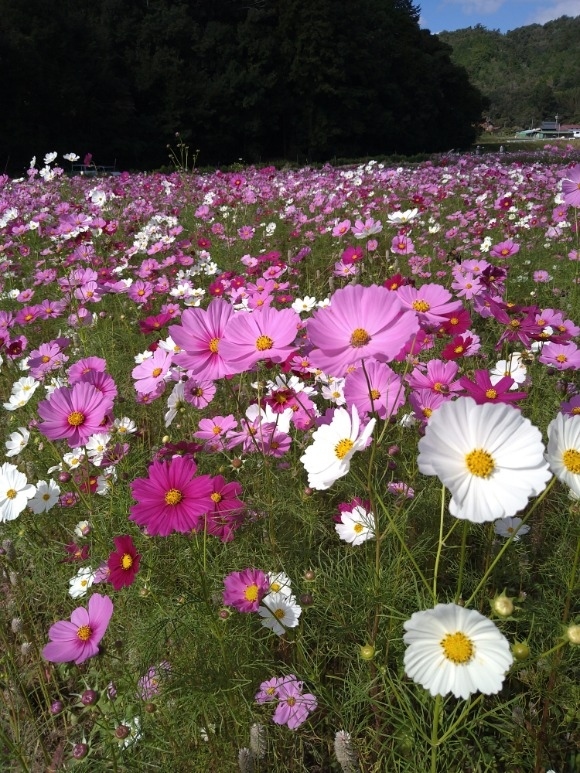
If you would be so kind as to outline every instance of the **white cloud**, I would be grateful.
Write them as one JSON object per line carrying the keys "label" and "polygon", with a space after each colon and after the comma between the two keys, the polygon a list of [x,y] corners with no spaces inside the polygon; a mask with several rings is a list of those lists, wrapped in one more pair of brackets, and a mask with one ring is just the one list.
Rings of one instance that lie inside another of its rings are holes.
{"label": "white cloud", "polygon": [[580,16],[580,5],[578,0],[558,0],[554,4],[542,10],[537,10],[530,18],[528,23],[533,23],[544,24],[550,21],[565,15],[572,17]]}

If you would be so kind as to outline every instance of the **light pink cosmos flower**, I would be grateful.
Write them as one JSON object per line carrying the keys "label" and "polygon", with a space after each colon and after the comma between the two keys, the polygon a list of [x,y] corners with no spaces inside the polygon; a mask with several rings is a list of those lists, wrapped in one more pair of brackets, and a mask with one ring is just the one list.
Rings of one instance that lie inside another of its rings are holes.
{"label": "light pink cosmos flower", "polygon": [[222,355],[234,373],[240,373],[252,368],[259,360],[265,359],[277,362],[283,362],[291,355],[295,348],[294,344],[300,323],[300,316],[292,309],[287,308],[281,310],[271,307],[263,307],[250,313],[240,312],[230,319],[225,329],[220,348]]}
{"label": "light pink cosmos flower", "polygon": [[113,602],[109,597],[96,594],[89,599],[88,610],[83,607],[78,607],[72,612],[70,621],[60,621],[52,625],[49,630],[49,636],[51,640],[43,649],[42,654],[45,660],[57,663],[73,661],[78,665],[99,653],[99,644],[105,633],[113,612]]}
{"label": "light pink cosmos flower", "polygon": [[562,184],[562,189],[565,204],[580,208],[580,164],[576,164],[571,170],[567,172]]}
{"label": "light pink cosmos flower", "polygon": [[38,406],[38,412],[44,422],[39,425],[39,430],[47,437],[52,440],[66,439],[72,449],[85,444],[91,435],[100,432],[107,415],[112,406],[112,401],[91,384],[85,382],[75,383],[72,387],[62,387],[54,390],[49,399],[40,402]]}
{"label": "light pink cosmos flower", "polygon": [[330,306],[319,309],[307,323],[308,336],[314,347],[309,356],[312,365],[321,369],[328,375],[340,378],[345,376],[350,366],[371,357],[385,363],[393,360],[409,339],[418,332],[419,326],[417,315],[411,310],[404,309],[396,294],[383,287],[376,286],[349,285],[333,293]]}
{"label": "light pink cosmos flower", "polygon": [[437,325],[446,321],[449,315],[462,309],[462,302],[458,300],[452,300],[452,294],[442,286],[437,284],[424,284],[420,288],[416,288],[411,285],[403,285],[397,289],[396,293],[404,307],[414,310],[418,314],[421,325]]}
{"label": "light pink cosmos flower", "polygon": [[135,387],[136,391],[142,394],[149,394],[156,391],[159,385],[164,382],[164,377],[167,373],[172,363],[173,354],[164,350],[163,348],[158,347],[153,354],[153,356],[146,359],[135,367],[132,371],[132,376],[135,380]]}

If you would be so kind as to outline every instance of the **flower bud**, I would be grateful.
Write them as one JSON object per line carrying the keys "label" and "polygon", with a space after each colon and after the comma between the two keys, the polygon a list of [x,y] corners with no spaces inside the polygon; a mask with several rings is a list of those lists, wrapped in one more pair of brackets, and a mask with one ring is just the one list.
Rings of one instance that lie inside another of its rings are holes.
{"label": "flower bud", "polygon": [[375,653],[375,649],[374,645],[370,644],[362,645],[361,644],[359,653],[362,660],[370,661],[374,659]]}
{"label": "flower bud", "polygon": [[569,643],[576,645],[580,645],[580,624],[573,624],[568,627],[566,633]]}
{"label": "flower bud", "polygon": [[86,706],[90,706],[96,704],[99,698],[99,696],[97,692],[93,690],[85,690],[81,696],[81,702]]}
{"label": "flower bud", "polygon": [[78,743],[73,746],[72,754],[73,758],[79,760],[84,759],[87,755],[89,751],[89,746],[85,743]]}
{"label": "flower bud", "polygon": [[493,612],[499,616],[505,618],[511,616],[516,608],[513,603],[513,599],[507,596],[504,589],[502,593],[494,598],[491,603]]}

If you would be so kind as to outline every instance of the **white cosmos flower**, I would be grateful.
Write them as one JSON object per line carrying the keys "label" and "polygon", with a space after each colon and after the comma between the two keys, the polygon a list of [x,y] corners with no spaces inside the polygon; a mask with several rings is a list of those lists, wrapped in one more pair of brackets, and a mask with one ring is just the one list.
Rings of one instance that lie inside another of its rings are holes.
{"label": "white cosmos flower", "polygon": [[493,386],[504,377],[509,376],[514,382],[509,390],[516,390],[519,384],[521,384],[526,380],[527,374],[527,369],[521,357],[521,353],[515,352],[510,355],[507,359],[498,361],[495,366],[490,372],[490,379]]}
{"label": "white cosmos flower", "polygon": [[26,446],[28,442],[30,434],[28,430],[24,427],[19,427],[17,431],[11,433],[8,440],[5,442],[6,450],[7,448],[5,456],[10,457],[18,455]]}
{"label": "white cosmos flower", "polygon": [[267,576],[269,584],[269,593],[278,593],[287,596],[291,596],[292,594],[290,578],[283,572],[276,573],[269,573]]}
{"label": "white cosmos flower", "polygon": [[34,496],[36,489],[34,485],[28,483],[26,476],[18,470],[16,466],[7,462],[0,465],[0,522],[10,521],[16,519],[21,512],[25,509],[30,499]]}
{"label": "white cosmos flower", "polygon": [[500,519],[494,523],[494,530],[497,535],[508,538],[513,536],[513,541],[519,541],[521,536],[524,535],[530,531],[530,526],[526,524],[522,525],[522,519],[518,517],[509,517]]}
{"label": "white cosmos flower", "polygon": [[551,476],[546,460],[540,431],[512,405],[488,403],[478,406],[471,397],[462,397],[443,404],[433,412],[426,427],[424,437],[419,440],[418,468],[425,475],[436,475],[452,494],[449,506],[450,515],[478,523],[513,516],[527,505],[529,498],[542,492]]}
{"label": "white cosmos flower", "polygon": [[357,546],[368,540],[372,539],[375,535],[375,525],[373,513],[368,511],[359,505],[353,507],[352,512],[341,512],[341,522],[335,524],[335,528],[340,538],[346,542],[351,544]]}
{"label": "white cosmos flower", "polygon": [[47,482],[41,479],[37,482],[35,496],[28,501],[28,507],[36,514],[49,511],[58,501],[61,491],[59,486],[51,479]]}
{"label": "white cosmos flower", "polygon": [[69,580],[69,595],[74,599],[85,596],[88,590],[93,583],[95,576],[95,572],[89,567],[81,567],[75,576]]}
{"label": "white cosmos flower", "polygon": [[262,618],[262,625],[280,636],[284,634],[287,628],[292,628],[298,626],[302,608],[297,604],[294,595],[286,595],[279,592],[277,593],[269,593],[262,599],[262,603],[258,609],[258,613]]}
{"label": "white cosmos flower", "polygon": [[414,681],[429,691],[432,696],[452,694],[457,698],[467,699],[472,693],[495,694],[500,691],[506,674],[513,661],[508,641],[493,622],[476,611],[451,603],[438,605],[433,609],[416,612],[404,624],[405,633],[403,639],[407,647],[404,657],[405,673]]}
{"label": "white cosmos flower", "polygon": [[558,479],[567,485],[576,496],[580,496],[580,415],[569,416],[560,412],[548,427],[548,444],[546,457],[551,469]]}
{"label": "white cosmos flower", "polygon": [[338,478],[342,477],[348,473],[350,468],[350,461],[355,452],[365,448],[374,428],[376,420],[372,418],[361,432],[360,427],[360,420],[357,408],[353,405],[350,413],[344,408],[336,408],[330,424],[321,425],[313,434],[313,444],[308,447],[300,459],[308,474],[308,484],[311,488],[322,490],[330,488]]}

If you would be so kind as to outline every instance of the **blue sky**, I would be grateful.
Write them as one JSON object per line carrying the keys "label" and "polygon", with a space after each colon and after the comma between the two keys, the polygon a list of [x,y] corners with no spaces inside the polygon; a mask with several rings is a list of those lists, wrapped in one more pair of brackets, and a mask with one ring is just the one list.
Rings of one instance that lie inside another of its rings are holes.
{"label": "blue sky", "polygon": [[498,29],[503,32],[534,23],[543,24],[564,15],[572,17],[580,15],[580,0],[416,0],[415,4],[421,8],[421,26],[435,33],[445,30],[450,31],[480,24],[490,29]]}

